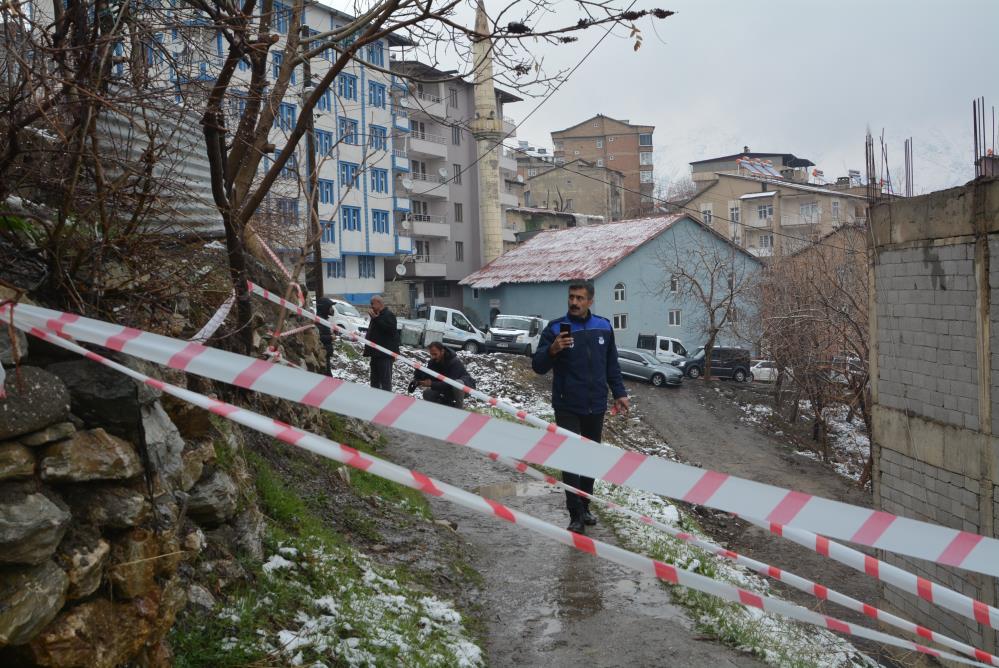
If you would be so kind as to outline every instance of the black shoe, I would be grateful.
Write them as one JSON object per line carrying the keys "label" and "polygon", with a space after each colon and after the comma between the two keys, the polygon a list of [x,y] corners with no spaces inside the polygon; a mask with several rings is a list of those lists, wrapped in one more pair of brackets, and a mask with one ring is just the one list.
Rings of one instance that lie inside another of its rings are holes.
{"label": "black shoe", "polygon": [[582,512],[582,522],[588,526],[592,526],[597,524],[597,520],[595,516],[591,514],[589,510],[587,509]]}
{"label": "black shoe", "polygon": [[573,518],[567,528],[567,530],[581,535],[585,535],[585,527],[582,519],[577,519]]}

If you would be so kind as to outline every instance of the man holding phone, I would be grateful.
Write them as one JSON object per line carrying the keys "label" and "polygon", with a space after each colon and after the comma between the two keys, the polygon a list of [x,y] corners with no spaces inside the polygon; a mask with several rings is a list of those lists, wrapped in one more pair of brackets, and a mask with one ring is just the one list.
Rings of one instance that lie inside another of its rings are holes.
{"label": "man holding phone", "polygon": [[[613,329],[609,321],[592,313],[590,309],[594,301],[594,288],[591,282],[570,283],[568,294],[568,314],[555,320],[546,327],[532,361],[535,372],[542,375],[553,370],[552,404],[557,425],[597,442],[601,441],[604,416],[607,409],[608,385],[613,395],[615,409],[627,413],[629,403],[619,364]],[[569,530],[583,534],[587,525],[595,525],[596,519],[589,511],[589,501],[573,493],[566,492],[566,502],[570,517]],[[563,483],[592,494],[594,479],[563,470]]]}

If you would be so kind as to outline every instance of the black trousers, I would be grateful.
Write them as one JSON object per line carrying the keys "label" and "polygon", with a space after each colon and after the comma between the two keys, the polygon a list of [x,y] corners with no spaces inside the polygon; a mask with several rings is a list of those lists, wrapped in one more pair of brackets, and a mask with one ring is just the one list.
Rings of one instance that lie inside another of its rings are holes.
{"label": "black trousers", "polygon": [[394,360],[389,357],[372,357],[370,363],[370,387],[381,389],[388,391],[392,391],[392,370]]}
{"label": "black trousers", "polygon": [[320,334],[320,340],[326,354],[326,363],[324,371],[325,375],[331,375],[330,369],[332,364],[332,360],[334,352],[333,335],[324,335]]}
{"label": "black trousers", "polygon": [[[589,415],[581,415],[564,411],[555,411],[555,421],[558,426],[598,442],[602,441],[602,430],[604,418],[604,413]],[[563,471],[562,479],[564,483],[588,493],[592,494],[594,483],[594,478],[582,476],[568,471]],[[566,490],[566,505],[571,518],[575,519],[585,510],[589,508],[589,500],[570,492]]]}
{"label": "black trousers", "polygon": [[464,393],[459,389],[448,386],[444,392],[439,392],[436,390],[428,388],[423,391],[423,397],[425,400],[444,405],[462,408],[463,406]]}

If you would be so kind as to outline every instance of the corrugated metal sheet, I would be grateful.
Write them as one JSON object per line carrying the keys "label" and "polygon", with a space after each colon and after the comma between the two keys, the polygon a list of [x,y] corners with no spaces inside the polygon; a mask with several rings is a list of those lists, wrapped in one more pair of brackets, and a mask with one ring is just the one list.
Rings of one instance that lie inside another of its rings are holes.
{"label": "corrugated metal sheet", "polygon": [[505,253],[485,267],[461,280],[459,284],[477,288],[491,288],[510,283],[537,283],[595,279],[642,245],[655,238],[677,221],[685,217],[682,213],[665,217],[649,218],[542,232],[523,244]]}

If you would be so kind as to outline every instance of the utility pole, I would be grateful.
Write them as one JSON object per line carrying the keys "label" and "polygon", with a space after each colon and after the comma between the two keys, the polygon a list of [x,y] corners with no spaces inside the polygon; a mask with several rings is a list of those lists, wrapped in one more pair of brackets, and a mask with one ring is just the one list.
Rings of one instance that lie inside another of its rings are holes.
{"label": "utility pole", "polygon": [[[317,308],[318,301],[323,295],[323,270],[321,241],[322,235],[319,218],[318,177],[316,162],[316,141],[313,109],[307,109],[306,114],[306,141],[309,213],[310,221],[308,228],[313,240],[313,264],[314,288]],[[311,93],[314,86],[312,79],[310,58],[306,58],[303,63],[303,99]],[[308,32],[308,26],[302,26],[303,31]]]}

